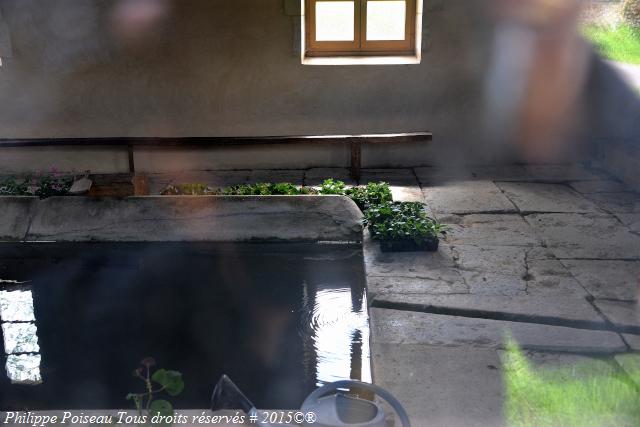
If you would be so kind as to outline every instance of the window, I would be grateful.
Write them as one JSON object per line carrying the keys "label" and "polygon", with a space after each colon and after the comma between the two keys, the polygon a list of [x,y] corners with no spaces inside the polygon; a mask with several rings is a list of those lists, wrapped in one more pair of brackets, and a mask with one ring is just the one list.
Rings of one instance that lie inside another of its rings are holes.
{"label": "window", "polygon": [[305,56],[361,56],[416,55],[416,0],[305,0]]}

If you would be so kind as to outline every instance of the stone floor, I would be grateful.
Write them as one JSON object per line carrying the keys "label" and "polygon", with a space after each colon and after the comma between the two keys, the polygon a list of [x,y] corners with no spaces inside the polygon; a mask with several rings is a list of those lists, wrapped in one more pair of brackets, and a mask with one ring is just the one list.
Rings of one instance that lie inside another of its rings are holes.
{"label": "stone floor", "polygon": [[[640,350],[640,313],[637,302],[640,291],[640,196],[603,173],[580,165],[551,165],[529,166],[512,165],[497,167],[478,166],[465,169],[431,168],[364,170],[359,184],[383,180],[390,183],[396,200],[425,201],[433,215],[450,227],[438,253],[384,253],[366,236],[364,245],[371,311],[373,372],[375,382],[389,389],[406,406],[415,426],[502,426],[504,396],[501,359],[508,331],[536,365],[551,366],[570,364],[579,359],[597,359],[616,364],[618,354]],[[314,186],[327,177],[349,179],[346,169],[313,169],[284,171],[202,172],[189,177],[151,176],[152,190],[157,191],[174,180],[206,182],[216,186],[259,181],[288,181]]]}

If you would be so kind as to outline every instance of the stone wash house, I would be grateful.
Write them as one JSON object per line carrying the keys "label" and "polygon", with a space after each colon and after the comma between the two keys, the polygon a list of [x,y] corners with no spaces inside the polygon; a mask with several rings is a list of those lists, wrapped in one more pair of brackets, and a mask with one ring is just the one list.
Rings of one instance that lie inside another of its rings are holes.
{"label": "stone wash house", "polygon": [[[56,336],[51,325],[38,324],[48,298],[37,298],[38,280],[46,282],[48,267],[79,287],[45,295],[53,300],[74,301],[91,293],[83,290],[84,281],[115,284],[113,292],[129,295],[128,278],[149,277],[159,281],[179,276],[170,263],[137,254],[91,258],[92,244],[103,241],[131,244],[123,253],[133,254],[135,244],[172,242],[181,248],[175,256],[194,268],[185,273],[185,284],[202,272],[230,282],[225,298],[250,302],[242,278],[262,278],[256,267],[234,270],[240,262],[208,263],[208,243],[341,244],[330,247],[349,256],[290,255],[295,267],[276,271],[281,264],[255,262],[281,282],[304,286],[304,307],[327,323],[323,344],[332,350],[343,343],[351,360],[344,376],[375,382],[402,401],[414,426],[505,426],[506,330],[535,367],[573,366],[585,362],[595,371],[613,366],[628,384],[638,380],[633,359],[640,352],[640,96],[580,35],[579,22],[610,10],[590,1],[586,12],[579,0],[0,0],[0,180],[55,168],[62,173],[144,183],[138,197],[55,197],[44,199],[0,195],[0,320],[5,351],[0,359],[0,410],[39,403],[15,383],[46,386],[57,370],[46,363],[62,353],[46,337]],[[289,182],[297,186],[318,186],[326,177],[344,180],[348,187],[386,181],[396,201],[425,203],[428,213],[448,228],[436,253],[385,253],[362,226],[362,212],[347,198],[166,197],[159,194],[169,183],[199,183],[217,188],[246,183]],[[287,389],[290,372],[315,375],[322,363],[332,365],[312,351],[315,342],[299,351],[303,362],[276,345],[295,310],[256,307],[246,318],[267,317],[252,334],[266,367],[286,365],[280,382],[243,380],[273,397]],[[189,336],[198,320],[232,327],[234,311],[225,306],[191,315],[189,308],[207,305],[195,297],[180,306],[183,324],[162,323],[177,337]],[[331,294],[309,297],[313,284],[305,274],[343,273],[361,288],[347,292],[346,304],[334,302]],[[108,312],[101,303],[125,306],[106,286],[91,301],[89,313]],[[208,336],[193,358],[228,342]],[[332,325],[355,327],[345,342],[331,334]],[[103,396],[96,383],[92,393],[67,393],[77,403],[87,396]],[[23,248],[50,241],[55,253]],[[93,274],[109,270],[119,281],[99,280]],[[313,313],[314,304],[329,300],[327,313]],[[59,316],[73,316],[76,310],[61,306]]]}

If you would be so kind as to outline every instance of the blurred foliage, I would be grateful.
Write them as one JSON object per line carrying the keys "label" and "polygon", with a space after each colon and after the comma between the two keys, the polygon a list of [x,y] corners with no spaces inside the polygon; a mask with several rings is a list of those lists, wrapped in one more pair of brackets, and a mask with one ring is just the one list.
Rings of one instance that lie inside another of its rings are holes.
{"label": "blurred foliage", "polygon": [[9,196],[34,196],[42,198],[67,195],[75,179],[71,176],[59,174],[55,169],[50,172],[46,173],[40,173],[23,177],[7,177],[0,181],[0,195]]}
{"label": "blurred foliage", "polygon": [[609,363],[592,361],[570,366],[551,368],[534,368],[514,341],[509,339],[504,364],[504,375],[507,398],[505,407],[508,424],[513,427],[595,427],[616,426],[625,427],[640,426],[640,354],[628,354],[619,359],[629,366],[626,373],[613,362]]}
{"label": "blurred foliage", "polygon": [[640,64],[640,27],[635,28],[630,25],[623,24],[615,27],[586,26],[583,31],[585,35],[594,45],[601,55],[608,59],[625,63]]}
{"label": "blurred foliage", "polygon": [[232,186],[223,189],[222,194],[227,195],[299,195],[316,194],[315,190],[309,187],[299,187],[289,183],[259,183],[255,184],[244,184]]}
{"label": "blurred foliage", "polygon": [[168,185],[161,193],[161,195],[213,195],[220,194],[219,190],[212,188],[204,184],[196,183],[187,183],[185,184],[181,184],[176,186],[172,185]]}
{"label": "blurred foliage", "polygon": [[640,28],[640,0],[625,0],[623,6],[622,10],[623,16],[626,22],[630,25],[636,28]]}

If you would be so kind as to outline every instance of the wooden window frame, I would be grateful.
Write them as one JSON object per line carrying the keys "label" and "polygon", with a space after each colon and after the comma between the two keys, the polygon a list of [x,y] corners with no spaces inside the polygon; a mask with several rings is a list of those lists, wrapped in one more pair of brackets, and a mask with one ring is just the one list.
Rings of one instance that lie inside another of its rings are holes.
{"label": "wooden window frame", "polygon": [[305,57],[359,56],[397,56],[416,55],[417,0],[406,0],[405,40],[382,40],[366,41],[367,15],[367,6],[369,2],[383,0],[351,0],[354,4],[354,41],[316,41],[316,25],[315,4],[319,1],[346,1],[344,0],[305,0]]}

